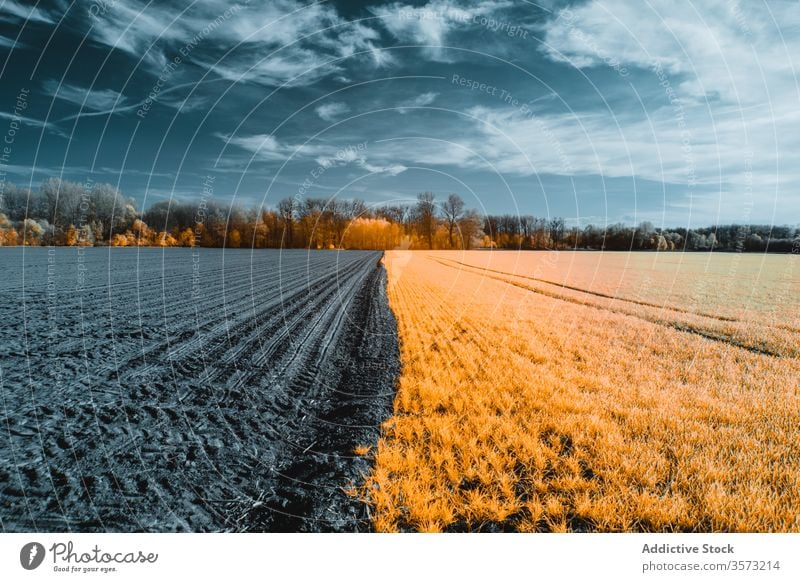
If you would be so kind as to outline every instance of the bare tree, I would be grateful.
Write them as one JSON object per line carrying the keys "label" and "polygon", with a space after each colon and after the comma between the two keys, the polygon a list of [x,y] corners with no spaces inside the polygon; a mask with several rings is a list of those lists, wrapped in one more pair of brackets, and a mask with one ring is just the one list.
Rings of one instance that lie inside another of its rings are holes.
{"label": "bare tree", "polygon": [[563,239],[566,228],[566,224],[564,219],[559,217],[554,217],[549,222],[550,235],[555,249],[558,249]]}
{"label": "bare tree", "polygon": [[448,238],[450,248],[454,248],[454,232],[459,222],[463,215],[465,204],[461,197],[456,194],[450,194],[446,201],[442,205],[442,210],[448,225]]}
{"label": "bare tree", "polygon": [[474,210],[468,210],[463,215],[459,222],[459,228],[464,248],[468,250],[473,247],[473,243],[481,234],[481,216]]}
{"label": "bare tree", "polygon": [[293,244],[293,232],[296,207],[294,199],[290,198],[285,198],[278,203],[278,210],[283,222],[283,235],[282,246],[289,248],[291,248]]}
{"label": "bare tree", "polygon": [[427,240],[429,249],[433,249],[433,237],[436,227],[436,219],[435,196],[432,192],[426,191],[417,196],[418,201],[415,207],[416,221],[417,222],[419,235]]}
{"label": "bare tree", "polygon": [[390,205],[379,207],[376,211],[376,215],[398,224],[405,224],[407,220],[408,208],[402,205]]}

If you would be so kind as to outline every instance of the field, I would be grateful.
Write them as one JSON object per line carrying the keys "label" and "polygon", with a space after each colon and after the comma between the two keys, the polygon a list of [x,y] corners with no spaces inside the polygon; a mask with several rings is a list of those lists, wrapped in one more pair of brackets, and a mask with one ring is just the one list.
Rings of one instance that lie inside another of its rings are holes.
{"label": "field", "polygon": [[531,252],[390,252],[386,254],[389,302],[397,317],[402,367],[393,416],[384,424],[372,472],[359,494],[370,504],[377,531],[800,531],[800,277],[797,257],[731,254]]}
{"label": "field", "polygon": [[345,492],[368,468],[367,460],[352,453],[357,444],[377,441],[379,423],[390,414],[398,362],[395,321],[388,307],[380,252],[226,251],[207,249],[10,248],[0,250],[0,279],[2,424],[0,435],[0,529],[7,531],[328,531],[369,529],[364,506]]}
{"label": "field", "polygon": [[192,249],[1,248],[0,392],[3,406],[0,436],[0,530],[13,531],[800,531],[800,262],[793,256],[751,254],[445,251],[362,252]]}

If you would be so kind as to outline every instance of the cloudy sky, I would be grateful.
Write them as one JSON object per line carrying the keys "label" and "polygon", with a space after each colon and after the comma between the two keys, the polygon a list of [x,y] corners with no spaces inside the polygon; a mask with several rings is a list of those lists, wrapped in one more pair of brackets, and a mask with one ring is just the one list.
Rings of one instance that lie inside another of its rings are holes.
{"label": "cloudy sky", "polygon": [[199,199],[207,176],[214,176],[213,195],[220,200],[270,206],[287,196],[361,198],[374,205],[408,200],[425,189],[443,196],[454,191],[479,210],[566,217],[573,224],[652,221],[656,224],[694,226],[721,222],[795,224],[800,220],[800,87],[795,61],[800,59],[800,9],[795,1],[725,0],[471,1],[386,2],[221,1],[178,2],[122,0],[24,2],[0,0],[0,132],[7,137],[1,168],[8,181],[35,187],[46,177],[113,183],[143,206],[168,198]]}

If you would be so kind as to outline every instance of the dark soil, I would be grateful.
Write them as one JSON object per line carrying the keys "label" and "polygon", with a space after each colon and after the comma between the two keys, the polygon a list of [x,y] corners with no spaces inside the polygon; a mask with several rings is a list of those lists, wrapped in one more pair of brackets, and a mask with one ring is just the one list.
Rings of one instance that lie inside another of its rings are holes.
{"label": "dark soil", "polygon": [[369,459],[353,455],[355,446],[376,444],[381,422],[391,414],[394,386],[399,367],[396,324],[387,302],[380,253],[280,251],[88,249],[79,258],[74,249],[25,249],[0,249],[0,263],[6,276],[0,283],[2,410],[0,414],[0,527],[5,531],[362,531],[370,528],[364,503],[346,493],[369,471]]}

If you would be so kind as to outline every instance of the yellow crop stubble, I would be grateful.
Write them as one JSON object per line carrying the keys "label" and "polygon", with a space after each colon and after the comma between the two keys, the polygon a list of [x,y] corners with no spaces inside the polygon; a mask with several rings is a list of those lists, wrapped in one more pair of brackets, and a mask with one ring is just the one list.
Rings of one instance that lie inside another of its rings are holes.
{"label": "yellow crop stubble", "polygon": [[378,531],[416,530],[613,531],[800,531],[800,364],[790,349],[785,357],[761,354],[754,346],[729,344],[725,335],[707,337],[674,328],[669,318],[684,321],[686,313],[661,312],[657,318],[641,311],[625,312],[594,301],[575,301],[575,290],[565,299],[554,293],[541,294],[521,281],[453,262],[475,253],[433,253],[405,251],[401,261],[387,252],[390,303],[398,321],[403,371],[399,381],[393,416],[385,422],[375,456],[375,465],[362,490],[372,506],[373,524]]}

